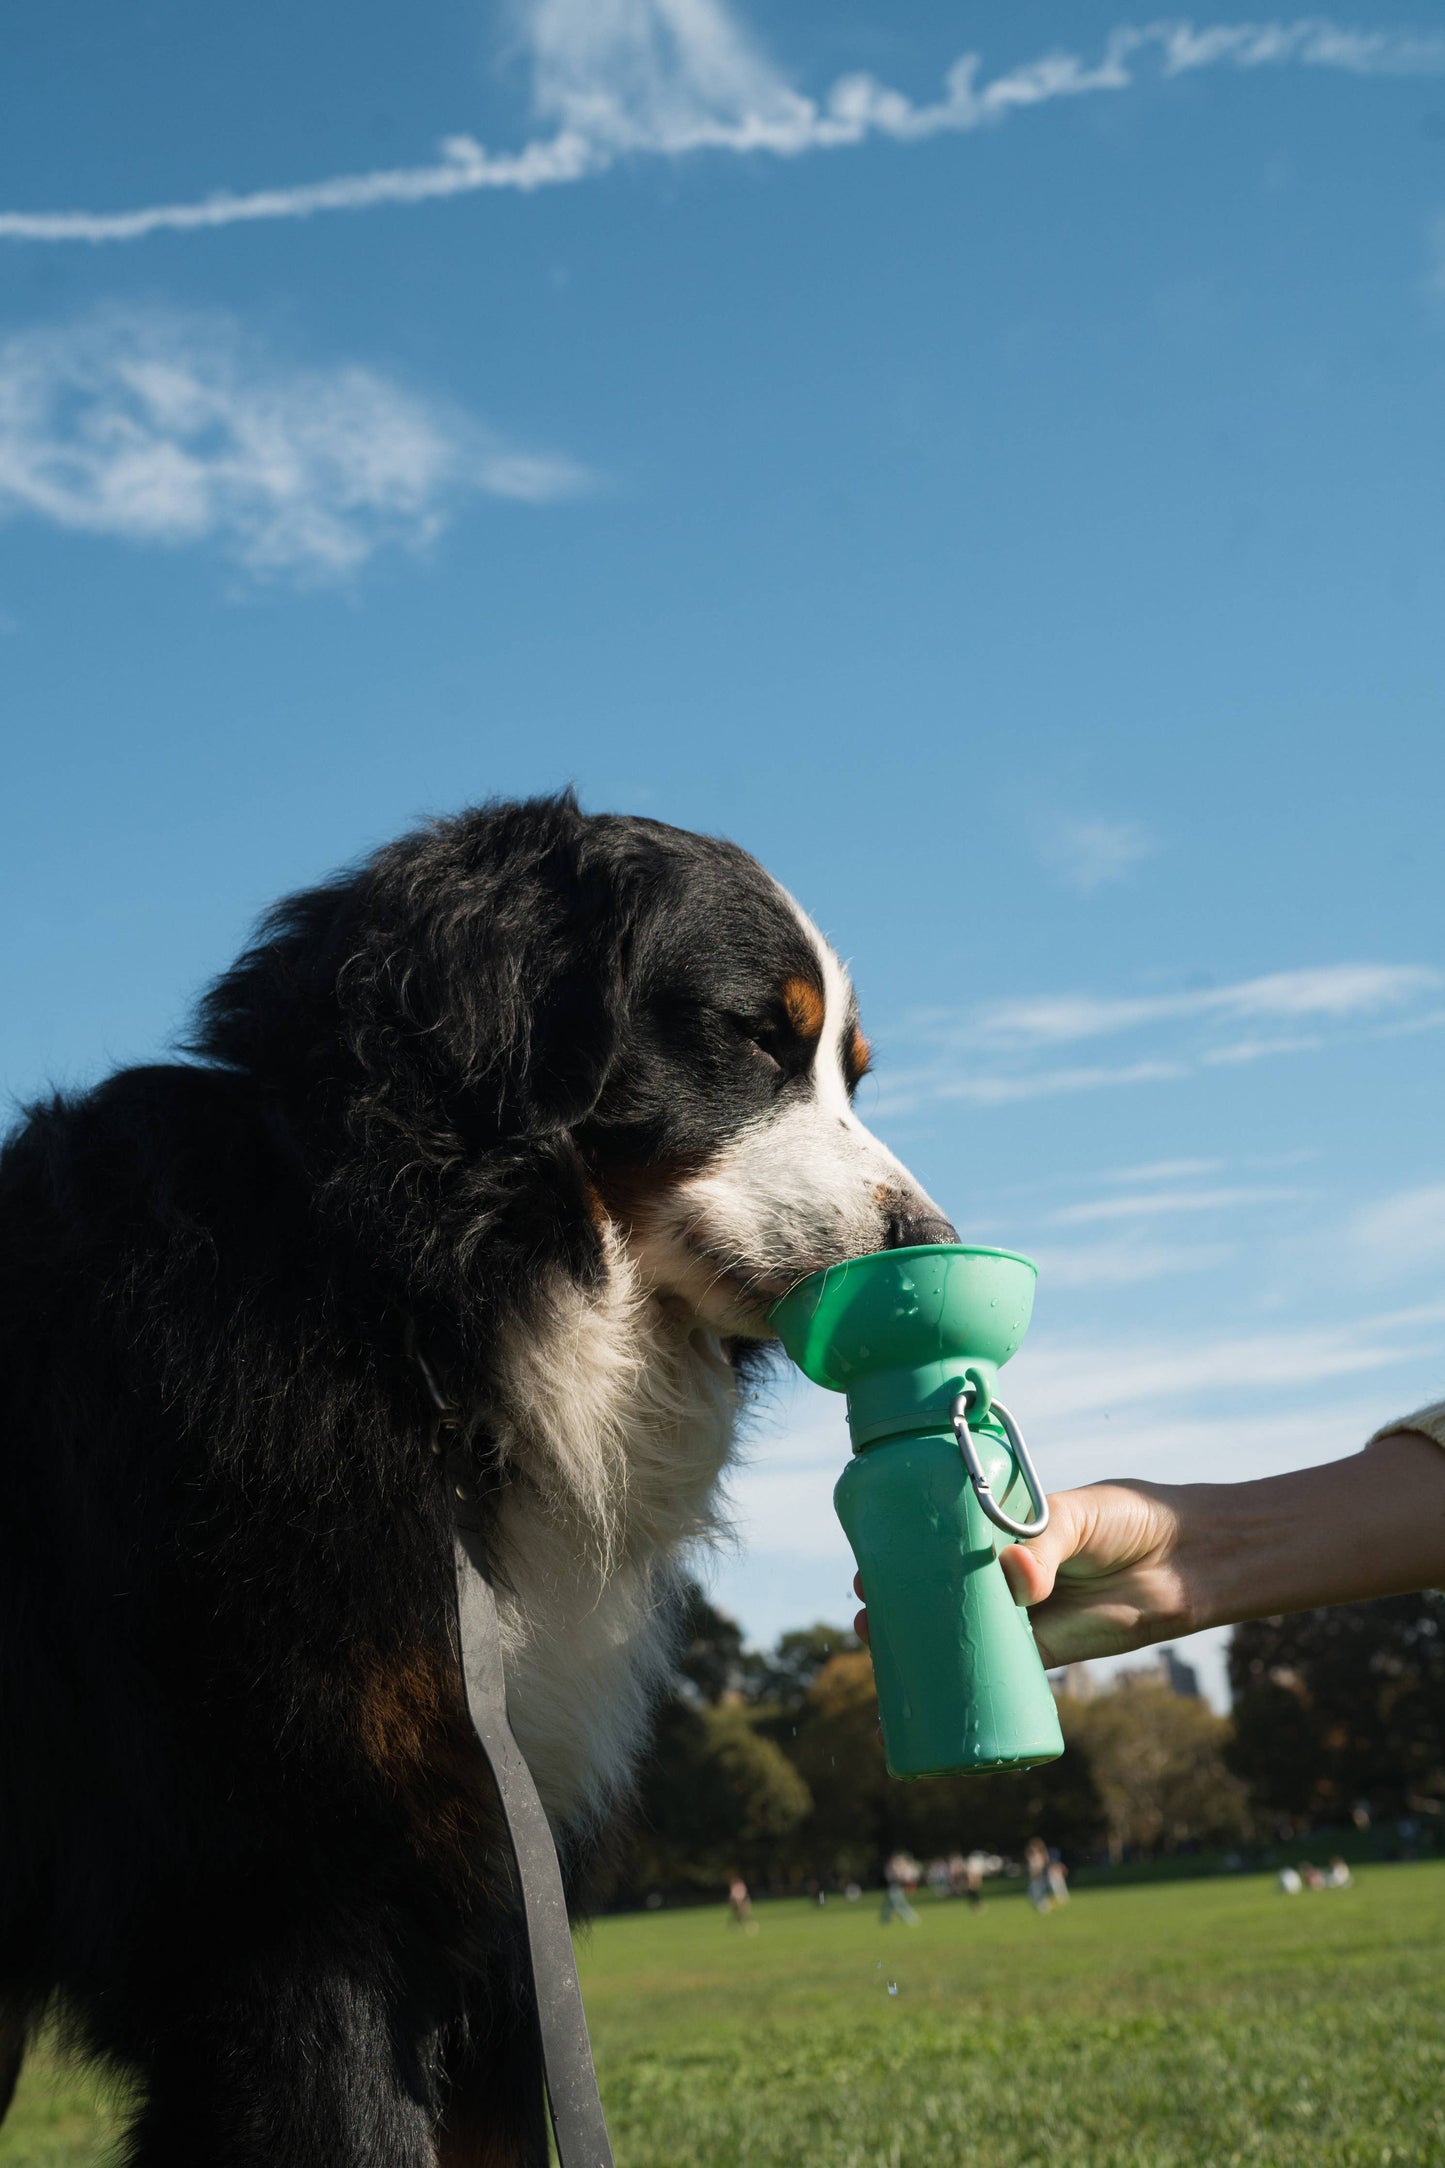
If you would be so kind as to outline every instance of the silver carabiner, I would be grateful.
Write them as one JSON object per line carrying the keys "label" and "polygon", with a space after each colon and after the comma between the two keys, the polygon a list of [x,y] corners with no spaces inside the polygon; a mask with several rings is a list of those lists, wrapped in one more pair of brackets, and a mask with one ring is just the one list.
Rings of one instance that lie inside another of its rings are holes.
{"label": "silver carabiner", "polygon": [[1049,1526],[1050,1508],[1023,1436],[1008,1410],[996,1399],[992,1400],[987,1414],[1002,1426],[1026,1484],[1036,1518],[1027,1523],[1014,1519],[996,1501],[967,1421],[967,1412],[977,1395],[977,1387],[970,1384],[953,1399],[950,1418],[975,1496],[987,1517],[1001,1530],[1022,1540],[1038,1536]]}

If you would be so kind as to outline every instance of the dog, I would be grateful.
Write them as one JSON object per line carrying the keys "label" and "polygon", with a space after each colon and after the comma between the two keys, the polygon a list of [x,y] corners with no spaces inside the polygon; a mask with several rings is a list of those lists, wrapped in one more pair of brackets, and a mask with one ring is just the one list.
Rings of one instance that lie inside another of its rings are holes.
{"label": "dog", "polygon": [[846,971],[797,903],[739,847],[637,818],[585,815],[567,794],[442,818],[271,913],[255,943],[205,996],[185,1056],[31,1108],[0,1154],[0,2085],[13,2084],[28,2029],[55,2008],[78,2045],[140,2081],[125,2161],[147,2168],[541,2168],[548,2156],[539,2056],[510,1854],[461,1694],[449,1515],[433,1454],[428,1369],[456,1403],[481,1469],[512,1723],[554,1828],[575,1905],[602,1831],[626,1793],[671,1661],[681,1558],[710,1532],[747,1382],[768,1351],[768,1307],[802,1277],[847,1255],[955,1237],[943,1214],[853,1110],[868,1055]]}

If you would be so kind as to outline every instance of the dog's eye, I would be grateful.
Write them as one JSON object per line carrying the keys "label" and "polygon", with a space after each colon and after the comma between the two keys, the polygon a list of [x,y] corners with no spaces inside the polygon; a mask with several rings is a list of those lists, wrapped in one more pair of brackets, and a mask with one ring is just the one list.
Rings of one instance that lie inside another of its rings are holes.
{"label": "dog's eye", "polygon": [[785,1072],[787,1049],[782,1032],[772,1021],[734,1014],[729,1020],[750,1056],[766,1064],[773,1073],[781,1075]]}

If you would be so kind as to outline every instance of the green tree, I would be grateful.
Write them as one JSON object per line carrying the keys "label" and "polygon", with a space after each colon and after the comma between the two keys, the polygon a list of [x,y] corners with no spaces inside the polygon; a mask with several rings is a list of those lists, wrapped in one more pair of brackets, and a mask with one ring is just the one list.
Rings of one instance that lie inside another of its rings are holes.
{"label": "green tree", "polygon": [[902,1846],[928,1857],[976,1848],[1016,1855],[1035,1831],[1068,1851],[1092,1850],[1105,1830],[1103,1811],[1087,1755],[1075,1753],[1032,1769],[898,1783],[887,1776],[878,1730],[877,1704],[871,1662],[862,1650],[830,1658],[811,1685],[793,1753],[813,1795],[813,1813],[794,1839],[795,1856],[806,1857],[809,1871],[825,1878],[872,1878],[889,1852]]}
{"label": "green tree", "polygon": [[825,1880],[872,1877],[887,1845],[886,1773],[877,1733],[878,1713],[871,1661],[865,1651],[857,1649],[829,1657],[808,1686],[795,1739],[789,1740],[789,1753],[812,1794],[812,1811],[793,1848],[795,1868]]}
{"label": "green tree", "polygon": [[778,1721],[796,1722],[804,1709],[810,1687],[826,1664],[836,1655],[856,1653],[861,1645],[852,1631],[821,1623],[783,1633],[770,1654],[757,1654],[745,1658],[744,1689],[750,1699],[767,1706]]}
{"label": "green tree", "polygon": [[1445,1799],[1445,1594],[1426,1592],[1366,1604],[1341,1606],[1251,1622],[1235,1630],[1230,1649],[1230,1675],[1235,1701],[1236,1737],[1232,1759],[1259,1811],[1341,1823],[1358,1799],[1368,1800],[1376,1814],[1398,1814],[1417,1798]]}
{"label": "green tree", "polygon": [[773,1883],[790,1839],[813,1805],[805,1782],[776,1744],[759,1733],[741,1704],[700,1707],[677,1697],[662,1710],[651,1754],[641,1774],[630,1839],[618,1873],[619,1893],[637,1898],[652,1890],[720,1890],[735,1870],[759,1884]]}
{"label": "green tree", "polygon": [[1059,1706],[1067,1747],[1087,1759],[1100,1801],[1111,1850],[1173,1851],[1188,1843],[1216,1843],[1236,1840],[1247,1829],[1246,1791],[1225,1760],[1231,1725],[1198,1699],[1177,1695],[1166,1685],[1140,1681],[1122,1684],[1095,1700],[1062,1699]]}
{"label": "green tree", "polygon": [[711,1605],[695,1581],[687,1582],[683,1601],[681,1646],[677,1660],[678,1688],[686,1697],[709,1704],[719,1702],[727,1693],[740,1691],[746,1668],[741,1631],[735,1621]]}

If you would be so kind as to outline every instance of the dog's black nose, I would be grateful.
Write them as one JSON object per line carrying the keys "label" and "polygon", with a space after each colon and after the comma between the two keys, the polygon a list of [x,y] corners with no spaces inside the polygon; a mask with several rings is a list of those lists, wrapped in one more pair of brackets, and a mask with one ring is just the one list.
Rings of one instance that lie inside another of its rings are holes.
{"label": "dog's black nose", "polygon": [[956,1230],[948,1220],[935,1211],[915,1207],[911,1209],[900,1206],[887,1213],[885,1247],[890,1249],[935,1244],[956,1244],[959,1238]]}

